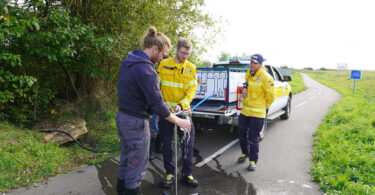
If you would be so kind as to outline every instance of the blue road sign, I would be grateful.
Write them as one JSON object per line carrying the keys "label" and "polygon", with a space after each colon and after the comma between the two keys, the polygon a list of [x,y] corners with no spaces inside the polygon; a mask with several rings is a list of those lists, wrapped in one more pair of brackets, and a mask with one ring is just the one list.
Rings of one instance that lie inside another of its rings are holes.
{"label": "blue road sign", "polygon": [[351,72],[350,79],[361,79],[361,70],[352,70]]}
{"label": "blue road sign", "polygon": [[353,91],[353,95],[355,92],[355,82],[357,79],[361,79],[361,70],[352,70],[351,72],[350,79],[354,79]]}

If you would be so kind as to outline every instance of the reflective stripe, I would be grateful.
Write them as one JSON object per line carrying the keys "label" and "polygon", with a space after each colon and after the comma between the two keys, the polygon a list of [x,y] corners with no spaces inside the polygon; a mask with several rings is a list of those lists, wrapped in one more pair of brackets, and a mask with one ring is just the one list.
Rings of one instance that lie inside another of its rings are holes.
{"label": "reflective stripe", "polygon": [[185,99],[180,100],[185,103],[185,104],[189,106],[189,102]]}
{"label": "reflective stripe", "polygon": [[166,104],[172,107],[176,107],[178,104],[179,103],[166,102],[165,101]]}
{"label": "reflective stripe", "polygon": [[260,82],[256,82],[248,81],[248,84],[251,85],[262,85],[264,84]]}
{"label": "reflective stripe", "polygon": [[193,85],[197,85],[197,81],[192,81],[188,83],[188,86]]}
{"label": "reflective stripe", "polygon": [[267,109],[262,109],[250,108],[243,106],[244,109],[256,112],[265,112],[266,110]]}
{"label": "reflective stripe", "polygon": [[189,82],[186,86],[186,89],[188,89],[188,87],[193,85],[197,85],[197,81],[193,81]]}
{"label": "reflective stripe", "polygon": [[179,83],[176,83],[164,81],[162,79],[161,83],[162,85],[171,86],[169,87],[174,87],[183,88],[183,84]]}

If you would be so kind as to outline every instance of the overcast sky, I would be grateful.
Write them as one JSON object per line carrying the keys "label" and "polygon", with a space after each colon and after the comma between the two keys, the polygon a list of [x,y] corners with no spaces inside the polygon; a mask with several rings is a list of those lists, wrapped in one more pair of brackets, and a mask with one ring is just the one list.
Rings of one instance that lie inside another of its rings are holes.
{"label": "overcast sky", "polygon": [[205,11],[216,17],[220,16],[229,22],[223,27],[225,32],[222,38],[218,37],[219,43],[207,54],[207,59],[215,62],[222,51],[240,55],[245,52],[250,54],[259,53],[267,59],[267,63],[278,66],[285,65],[297,68],[311,67],[315,69],[323,67],[328,68],[336,68],[338,63],[347,63],[349,69],[375,70],[375,1],[367,0],[229,0],[205,0],[206,7]]}

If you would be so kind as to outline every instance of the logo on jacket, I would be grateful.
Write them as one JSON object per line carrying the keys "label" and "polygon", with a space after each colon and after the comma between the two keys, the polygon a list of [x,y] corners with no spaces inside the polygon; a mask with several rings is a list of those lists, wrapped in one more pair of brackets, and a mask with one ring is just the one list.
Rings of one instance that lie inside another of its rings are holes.
{"label": "logo on jacket", "polygon": [[256,81],[262,81],[262,78],[257,78]]}
{"label": "logo on jacket", "polygon": [[188,69],[184,71],[187,73],[191,73],[191,70]]}

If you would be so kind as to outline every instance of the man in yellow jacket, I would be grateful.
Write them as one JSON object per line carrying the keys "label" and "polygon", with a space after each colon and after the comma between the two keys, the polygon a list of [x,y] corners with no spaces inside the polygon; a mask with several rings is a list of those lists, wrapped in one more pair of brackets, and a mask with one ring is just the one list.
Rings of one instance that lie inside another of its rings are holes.
{"label": "man in yellow jacket", "polygon": [[[197,88],[197,82],[195,78],[196,72],[196,68],[194,64],[190,63],[187,59],[191,53],[192,43],[187,39],[183,38],[178,41],[176,51],[176,55],[161,62],[157,70],[159,74],[160,84],[160,88],[164,101],[172,108],[176,110],[183,110],[190,107],[190,104],[195,95]],[[164,166],[167,174],[163,186],[167,188],[171,187],[173,184],[175,172],[174,160],[173,159],[174,153],[172,149],[172,145],[174,124],[162,118],[159,121],[160,136],[163,144],[163,152]],[[182,149],[183,156],[182,177],[182,181],[189,186],[196,187],[199,183],[192,177],[193,157],[193,147],[195,135],[194,125],[191,125],[190,136],[188,136],[188,140],[183,140]]]}
{"label": "man in yellow jacket", "polygon": [[237,163],[243,163],[249,157],[249,162],[248,171],[255,171],[255,165],[258,159],[259,147],[259,134],[264,124],[264,120],[266,117],[266,111],[275,99],[274,94],[274,79],[262,68],[263,58],[260,54],[253,54],[250,63],[250,68],[247,72],[245,78],[246,82],[244,88],[247,88],[247,92],[243,93],[244,96],[243,101],[243,105],[241,113],[239,117],[239,137],[242,154]]}

